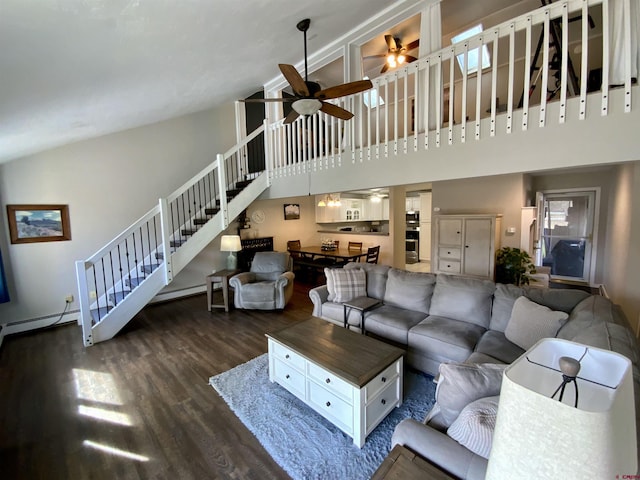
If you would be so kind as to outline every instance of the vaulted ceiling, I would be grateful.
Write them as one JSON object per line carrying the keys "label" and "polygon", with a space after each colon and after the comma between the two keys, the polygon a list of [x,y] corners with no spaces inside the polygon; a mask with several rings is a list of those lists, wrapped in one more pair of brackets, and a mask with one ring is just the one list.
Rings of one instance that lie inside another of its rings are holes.
{"label": "vaulted ceiling", "polygon": [[[348,32],[373,14],[397,5],[387,0],[325,0],[321,2],[305,0],[180,0],[1,0],[0,5],[0,120],[0,163],[69,143],[152,123],[217,106],[247,96],[278,75],[277,63],[297,64],[303,58],[301,33],[294,28],[298,20],[309,17],[313,20],[308,39],[310,53]],[[488,13],[522,3],[509,0],[474,1],[470,0],[443,0],[443,32],[453,31]],[[417,38],[418,24],[410,22],[400,28],[409,41]],[[368,47],[369,51],[386,52],[385,40],[381,37]]]}

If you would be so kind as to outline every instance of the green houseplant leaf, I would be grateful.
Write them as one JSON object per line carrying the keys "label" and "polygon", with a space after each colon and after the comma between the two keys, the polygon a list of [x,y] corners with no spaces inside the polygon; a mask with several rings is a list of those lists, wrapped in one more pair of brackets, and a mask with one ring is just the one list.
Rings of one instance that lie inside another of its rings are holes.
{"label": "green houseplant leaf", "polygon": [[496,253],[496,283],[513,284],[518,286],[529,284],[529,274],[537,273],[531,258],[528,253],[517,248],[507,247],[503,247]]}

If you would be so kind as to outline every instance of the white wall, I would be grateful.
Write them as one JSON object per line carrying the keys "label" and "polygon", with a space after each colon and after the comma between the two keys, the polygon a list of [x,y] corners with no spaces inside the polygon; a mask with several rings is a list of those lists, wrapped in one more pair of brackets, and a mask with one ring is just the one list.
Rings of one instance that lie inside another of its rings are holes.
{"label": "white wall", "polygon": [[[224,152],[235,143],[234,105],[223,107],[66,146],[0,165],[0,201],[2,205],[2,248],[12,302],[0,305],[0,318],[2,323],[26,320],[59,314],[63,310],[65,296],[72,294],[77,297],[74,261],[86,259],[154,206],[160,196],[166,196],[214,160],[216,153]],[[10,245],[5,214],[7,204],[69,204],[72,241]],[[175,290],[204,284],[204,275],[225,262],[213,243],[183,271],[169,287]],[[71,306],[71,311],[79,309],[75,301]]]}
{"label": "white wall", "polygon": [[640,221],[640,160],[619,166],[613,175],[611,185],[611,199],[607,213],[606,232],[606,242],[607,246],[604,261],[605,265],[603,279],[605,285],[614,302],[620,304],[637,335],[640,318],[640,298],[638,294],[638,285],[640,285]]}

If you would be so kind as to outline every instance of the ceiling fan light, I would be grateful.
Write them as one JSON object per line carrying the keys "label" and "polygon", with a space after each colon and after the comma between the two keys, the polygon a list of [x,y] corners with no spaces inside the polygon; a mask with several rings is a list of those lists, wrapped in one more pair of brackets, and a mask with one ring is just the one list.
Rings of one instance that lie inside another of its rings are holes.
{"label": "ceiling fan light", "polygon": [[402,55],[398,55],[397,60],[398,64],[403,64],[405,62],[406,58],[405,56],[401,54]]}
{"label": "ceiling fan light", "polygon": [[300,99],[292,103],[292,107],[298,114],[303,115],[310,115],[314,114],[322,108],[322,102],[316,99],[304,99]]}

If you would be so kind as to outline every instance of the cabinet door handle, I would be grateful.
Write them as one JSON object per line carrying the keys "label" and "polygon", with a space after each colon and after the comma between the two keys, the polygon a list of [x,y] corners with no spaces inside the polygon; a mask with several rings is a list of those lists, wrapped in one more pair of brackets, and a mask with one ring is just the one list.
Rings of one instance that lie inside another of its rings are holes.
{"label": "cabinet door handle", "polygon": [[290,357],[289,353],[288,355],[287,353],[285,356],[286,359],[289,359]]}
{"label": "cabinet door handle", "polygon": [[384,399],[382,399],[381,402],[382,405],[385,405],[386,404],[386,400]]}
{"label": "cabinet door handle", "polygon": [[386,377],[382,377],[381,380],[384,384],[386,381]]}
{"label": "cabinet door handle", "polygon": [[327,407],[330,407],[331,405],[330,401],[327,401],[326,404]]}
{"label": "cabinet door handle", "polygon": [[465,248],[469,248],[469,245],[465,245]]}
{"label": "cabinet door handle", "polygon": [[290,378],[290,376],[288,373],[285,378],[288,379]]}
{"label": "cabinet door handle", "polygon": [[325,382],[328,384],[331,382],[330,378],[326,378]]}

